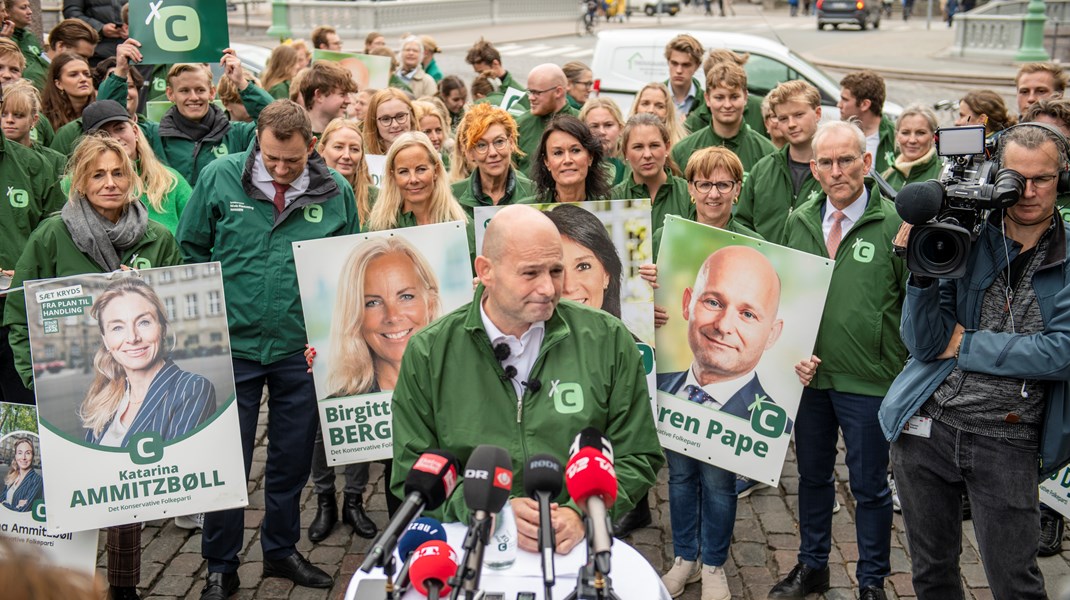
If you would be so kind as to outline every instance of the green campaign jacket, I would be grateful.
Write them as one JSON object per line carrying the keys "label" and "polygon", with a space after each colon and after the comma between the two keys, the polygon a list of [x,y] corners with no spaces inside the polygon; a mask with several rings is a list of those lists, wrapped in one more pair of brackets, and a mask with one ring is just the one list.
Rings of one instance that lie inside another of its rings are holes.
{"label": "green campaign jacket", "polygon": [[[456,182],[451,185],[451,190],[453,195],[461,205],[470,219],[474,219],[474,208],[481,206],[494,206],[493,202],[481,192],[478,168],[476,168],[468,178]],[[498,203],[499,205],[518,204],[529,204],[534,202],[534,184],[522,173],[515,169],[510,169],[510,175],[505,194]]]}
{"label": "green campaign jacket", "polygon": [[[756,132],[767,138],[769,137],[761,110],[762,96],[749,92],[743,114],[743,120]],[[691,133],[710,126],[712,119],[711,111],[704,100],[690,111],[684,122],[684,127]]]}
{"label": "green campaign jacket", "polygon": [[[62,176],[66,169],[68,157],[54,150],[43,143],[34,141],[31,146],[32,150],[48,163],[56,177]],[[66,197],[67,190],[63,189],[63,196]]]}
{"label": "green campaign jacket", "polygon": [[286,80],[274,85],[266,92],[275,99],[289,99],[290,91],[291,80]]}
{"label": "green campaign jacket", "polygon": [[[687,183],[684,179],[668,173],[668,178],[665,184],[659,187],[656,197],[651,199],[651,227],[655,230],[661,226],[666,215],[672,214],[685,218],[690,218],[694,211],[690,199]],[[629,177],[629,179],[613,187],[610,196],[613,200],[622,199],[650,198],[649,191],[645,184],[635,182],[634,177]]]}
{"label": "green campaign jacket", "polygon": [[[905,364],[907,353],[899,334],[901,312],[908,273],[904,261],[892,254],[891,243],[902,222],[890,201],[882,198],[876,185],[871,185],[867,206],[861,218],[844,234],[839,247],[814,352],[823,360],[810,386],[816,389],[833,389],[840,392],[882,397]],[[828,257],[822,225],[826,197],[823,195],[802,205],[787,218],[785,245],[817,256]]]}
{"label": "green campaign jacket", "polygon": [[784,233],[784,225],[789,214],[798,206],[814,198],[824,198],[824,193],[819,183],[811,174],[807,174],[798,194],[794,193],[788,159],[789,146],[786,145],[778,151],[764,158],[755,165],[744,183],[734,214],[742,225],[757,232],[768,241],[781,244]]}
{"label": "green campaign jacket", "polygon": [[[430,448],[445,449],[455,454],[463,466],[477,445],[490,444],[507,449],[514,467],[511,497],[524,497],[523,464],[534,454],[549,453],[566,465],[569,447],[577,433],[587,426],[598,428],[613,443],[619,492],[613,511],[621,515],[646,494],[664,460],[653,420],[641,357],[633,338],[617,317],[562,299],[546,324],[545,337],[528,380],[540,381],[539,391],[526,390],[519,403],[511,381],[503,380],[503,369],[495,356],[480,315],[480,302],[484,289],[479,285],[472,302],[433,322],[410,339],[393,396],[394,473],[390,489],[401,497],[406,475],[420,454]],[[457,489],[442,507],[428,513],[445,521],[463,521],[469,516],[462,489]],[[555,501],[572,506],[564,489]]]}
{"label": "green campaign jacket", "polygon": [[19,47],[26,61],[26,67],[23,71],[23,77],[31,82],[39,91],[43,89],[45,77],[50,63],[42,57],[43,45],[31,29],[23,28],[17,28],[13,31],[12,39]]}
{"label": "green campaign jacket", "polygon": [[233,357],[269,364],[302,351],[307,341],[292,246],[293,242],[359,233],[360,225],[352,189],[341,175],[328,168],[316,152],[308,161],[310,183],[306,193],[296,199],[277,218],[272,200],[252,184],[251,171],[258,148],[254,148],[215,160],[205,168],[179,223],[177,236],[186,262],[221,261]]}
{"label": "green campaign jacket", "polygon": [[519,170],[525,175],[530,177],[530,166],[538,148],[541,137],[547,123],[554,117],[560,114],[567,114],[578,118],[579,112],[566,104],[558,113],[542,116],[535,116],[529,110],[516,119],[518,131],[518,145],[526,156],[515,156]]}
{"label": "green campaign jacket", "polygon": [[919,164],[915,164],[905,173],[893,163],[888,169],[882,172],[885,180],[897,191],[901,190],[903,186],[909,183],[922,182],[938,178],[943,168],[942,158],[933,150],[929,159]]}
{"label": "green campaign jacket", "polygon": [[[24,281],[93,273],[105,273],[105,267],[99,265],[77,248],[61,216],[57,214],[44,220],[32,234],[17,262],[13,287],[21,286]],[[161,225],[149,220],[145,234],[140,242],[122,254],[122,264],[139,269],[178,265],[182,264],[181,254],[173,236]],[[28,334],[24,292],[17,292],[9,295],[4,314],[4,324],[10,328],[9,339],[14,357],[15,366],[27,388],[32,388],[33,373]]]}
{"label": "green campaign jacket", "polygon": [[51,146],[54,136],[54,131],[50,121],[44,113],[39,113],[38,117],[38,122],[30,132],[30,138],[32,142],[39,143],[47,147]]}
{"label": "green campaign jacket", "polygon": [[[156,210],[150,203],[146,194],[142,194],[140,200],[147,210],[148,219],[164,225],[173,236],[176,232],[178,223],[192,193],[192,188],[180,174],[172,168],[164,166],[175,178],[174,188],[167,192],[162,200],[162,210]],[[70,177],[66,175],[61,182],[61,187],[65,196],[69,193],[70,185]]]}
{"label": "green campaign jacket", "polygon": [[82,119],[80,117],[64,125],[56,132],[51,144],[49,144],[50,148],[69,158],[73,153],[79,139],[83,135],[82,128]]}
{"label": "green campaign jacket", "polygon": [[[255,138],[256,120],[263,109],[274,100],[268,93],[251,82],[241,94],[242,101],[254,122],[230,122],[230,126],[219,143],[204,145],[200,142],[183,137],[163,136],[159,124],[140,118],[138,124],[159,159],[179,172],[191,186],[195,186],[201,171],[210,163],[219,157],[242,152],[248,149]],[[112,99],[126,105],[126,81],[111,73],[98,90],[98,99]],[[172,107],[169,112],[177,109]]]}
{"label": "green campaign jacket", "polygon": [[[738,220],[734,216],[730,216],[728,221],[723,229],[730,232],[739,234],[764,241],[764,238],[754,231],[739,224]],[[664,227],[663,225],[658,225],[655,230],[652,238],[654,263],[656,264]],[[695,222],[696,218],[693,209],[691,216],[683,217]]]}
{"label": "green campaign jacket", "polygon": [[874,171],[877,173],[883,173],[894,164],[895,156],[896,144],[895,140],[896,136],[894,123],[886,117],[882,117],[878,130],[879,139],[877,153],[873,158]]}
{"label": "green campaign jacket", "polygon": [[763,157],[774,153],[778,150],[768,139],[754,131],[745,121],[736,136],[729,138],[723,138],[716,134],[711,125],[689,135],[675,145],[671,151],[672,158],[682,170],[686,169],[687,163],[693,153],[704,148],[714,146],[722,146],[734,152],[739,158],[743,165],[745,182],[748,174],[752,169]]}

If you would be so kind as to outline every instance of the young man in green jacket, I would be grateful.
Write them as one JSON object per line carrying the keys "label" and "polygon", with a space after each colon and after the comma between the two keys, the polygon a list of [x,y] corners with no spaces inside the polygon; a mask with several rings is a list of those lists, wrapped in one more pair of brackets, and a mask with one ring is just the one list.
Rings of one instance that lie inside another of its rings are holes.
{"label": "young man in green jacket", "polygon": [[[498,107],[510,87],[522,92],[527,90],[527,87],[514,78],[502,65],[500,52],[488,41],[482,38],[471,47],[466,55],[465,60],[471,66],[477,75],[487,73],[496,90],[483,99],[474,102],[479,103],[488,103]],[[527,96],[523,96],[513,105],[525,110],[531,107]]]}
{"label": "young man in green jacket", "polygon": [[801,79],[779,84],[767,97],[782,130],[789,142],[776,153],[766,156],[755,165],[744,183],[735,214],[740,224],[755,231],[772,243],[782,243],[785,223],[789,214],[799,205],[822,196],[821,188],[811,171],[809,163],[813,153],[811,142],[821,117],[820,94],[816,88]]}
{"label": "young man in green jacket", "polygon": [[[536,539],[526,534],[539,524],[537,505],[524,494],[523,465],[533,454],[549,453],[565,464],[573,437],[585,427],[598,427],[613,444],[619,493],[613,511],[625,512],[646,494],[664,460],[655,429],[640,354],[630,333],[615,316],[560,299],[563,283],[563,253],[557,229],[547,217],[528,205],[513,205],[497,213],[487,228],[482,254],[475,261],[481,283],[471,303],[435,321],[410,339],[393,396],[394,473],[390,488],[400,495],[405,477],[421,453],[430,447],[449,450],[465,464],[476,445],[491,444],[506,448],[514,462],[511,505],[520,524],[519,547],[536,551]],[[585,536],[579,510],[564,491],[554,500],[562,506],[553,516],[558,552],[567,552]],[[447,521],[464,521],[469,517],[461,489],[432,513]]]}
{"label": "young man in green jacket", "polygon": [[712,115],[710,126],[694,132],[676,144],[672,149],[672,156],[677,165],[687,165],[690,156],[697,150],[712,146],[723,146],[731,150],[740,158],[744,168],[744,183],[752,168],[764,157],[777,151],[768,139],[751,129],[742,119],[748,96],[746,71],[738,65],[726,62],[713,66],[707,74],[704,100]]}
{"label": "young man in green jacket", "polygon": [[531,86],[527,93],[531,109],[516,119],[518,130],[519,146],[525,155],[516,157],[519,170],[526,175],[530,174],[531,160],[536,154],[544,129],[551,119],[559,114],[567,114],[578,118],[579,113],[568,105],[566,97],[567,79],[560,66],[550,63],[537,66],[530,71],[528,79]]}
{"label": "young man in green jacket", "polygon": [[679,34],[670,40],[665,47],[664,56],[667,62],[669,73],[669,78],[665,83],[670,91],[675,109],[680,120],[686,119],[690,112],[702,104],[702,85],[694,76],[702,63],[704,51],[702,44],[694,37],[689,34]]}
{"label": "young man in green jacket", "polygon": [[889,444],[884,438],[877,416],[883,397],[906,361],[906,350],[898,334],[907,273],[904,261],[893,254],[890,247],[901,223],[892,203],[882,198],[876,185],[867,190],[865,177],[873,165],[863,132],[855,124],[839,121],[822,124],[814,138],[813,170],[825,195],[803,204],[786,219],[786,246],[836,261],[815,347],[815,356],[807,373],[810,380],[802,395],[796,418],[795,441],[799,472],[800,547],[797,566],[769,592],[769,598],[802,599],[806,594],[828,590],[829,584],[829,559],[835,492],[833,478],[838,432],[843,431],[852,493],[856,502],[855,525],[859,553],[856,572],[861,600],[885,600],[884,579],[890,575],[892,504],[887,478]]}
{"label": "young man in green jacket", "polygon": [[[220,261],[228,305],[232,357],[246,472],[250,467],[260,401],[265,382],[270,394],[268,460],[265,469],[266,512],[261,530],[265,577],[284,577],[301,586],[330,588],[334,580],[300,555],[295,547],[302,533],[298,517],[301,490],[309,478],[314,437],[318,419],[314,383],[302,353],[307,341],[292,250],[292,242],[358,233],[359,224],[353,192],[341,175],[328,169],[316,151],[307,111],[290,100],[278,100],[263,110],[258,121],[256,146],[246,151],[220,158],[205,168],[180,222],[177,238],[188,262]],[[242,547],[243,509],[205,514],[202,553],[208,564],[207,582],[200,597],[205,600],[223,600],[238,590],[238,554]]]}
{"label": "young man in green jacket", "polygon": [[883,107],[886,95],[885,82],[881,76],[870,70],[863,70],[846,74],[841,81],[840,99],[837,105],[841,112],[841,120],[856,120],[866,136],[867,148],[874,158],[873,172],[882,173],[895,163],[895,127],[892,121],[883,117]]}
{"label": "young man in green jacket", "polygon": [[[257,117],[262,109],[273,101],[269,94],[244,78],[240,62],[234,51],[227,49],[221,60],[226,75],[240,92],[244,104],[253,119],[251,123],[229,121],[225,112],[212,103],[216,93],[211,73],[205,66],[197,64],[175,64],[168,74],[167,97],[174,105],[157,124],[141,119],[138,124],[159,158],[180,173],[192,185],[196,185],[200,171],[217,158],[247,150],[252,143],[255,135]],[[97,99],[112,99],[126,105],[127,74],[131,63],[141,60],[138,41],[129,39],[118,47],[116,70],[102,83]]]}

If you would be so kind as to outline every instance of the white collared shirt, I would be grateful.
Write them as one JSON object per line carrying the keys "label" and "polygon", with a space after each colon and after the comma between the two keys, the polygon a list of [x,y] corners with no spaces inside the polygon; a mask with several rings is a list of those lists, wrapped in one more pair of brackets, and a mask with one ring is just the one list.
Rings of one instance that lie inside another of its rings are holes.
{"label": "white collared shirt", "polygon": [[[868,191],[864,186],[862,194],[854,201],[842,210],[845,216],[841,224],[841,239],[846,239],[846,235],[854,224],[860,219],[864,212],[868,201]],[[833,223],[833,212],[839,209],[834,206],[826,197],[826,202],[824,212],[824,218],[822,224],[823,236],[827,242]]]}
{"label": "white collared shirt", "polygon": [[707,401],[702,404],[719,410],[754,377],[754,371],[752,370],[739,377],[726,381],[714,382],[704,386],[700,385],[694,371],[694,364],[689,368],[685,383],[676,391],[676,397],[690,401],[689,387],[693,385],[702,389],[713,398],[713,402]]}
{"label": "white collared shirt", "polygon": [[698,91],[694,82],[694,79],[692,78],[689,91],[686,97],[681,101],[677,102],[674,95],[670,94],[672,97],[673,103],[676,109],[677,113],[681,118],[685,118],[695,106],[698,99]]}
{"label": "white collared shirt", "polygon": [[519,338],[504,333],[491,321],[484,308],[485,298],[480,301],[480,312],[483,324],[493,348],[502,343],[506,344],[510,350],[509,356],[501,362],[503,368],[513,366],[516,370],[516,375],[511,381],[517,396],[518,400],[522,398],[524,391],[523,383],[528,381],[531,371],[538,356],[545,334],[545,322],[533,323]]}
{"label": "white collared shirt", "polygon": [[[252,169],[251,180],[254,186],[266,195],[269,200],[273,200],[275,196],[275,188],[272,183],[274,180],[264,164],[262,153],[257,152]],[[295,181],[291,183],[289,189],[285,192],[286,206],[290,205],[295,199],[306,192],[310,183],[310,177],[307,165],[302,173]]]}

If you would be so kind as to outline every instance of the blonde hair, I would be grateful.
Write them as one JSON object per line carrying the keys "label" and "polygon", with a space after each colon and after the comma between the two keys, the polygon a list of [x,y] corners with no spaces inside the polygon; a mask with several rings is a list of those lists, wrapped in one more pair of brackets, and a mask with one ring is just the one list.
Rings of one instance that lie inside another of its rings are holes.
{"label": "blonde hair", "polygon": [[210,88],[213,87],[213,76],[208,66],[203,63],[179,63],[173,65],[168,71],[166,78],[167,86],[171,87],[171,80],[187,72],[199,72],[206,76]]}
{"label": "blonde hair", "polygon": [[659,91],[664,95],[666,106],[666,116],[663,121],[668,129],[670,134],[672,145],[676,145],[680,141],[688,135],[688,131],[683,125],[676,112],[675,105],[668,87],[664,83],[656,82],[651,82],[642,87],[635,96],[629,115],[629,119],[636,115],[643,92],[649,89],[654,89]]}
{"label": "blonde hair", "polygon": [[4,538],[0,540],[0,553],[4,558],[0,563],[0,578],[6,598],[31,598],[35,600],[96,600],[104,596],[104,592],[91,576],[52,564],[43,559],[39,553],[30,551],[27,544],[17,544],[12,540]]}
{"label": "blonde hair", "polygon": [[[466,179],[473,173],[473,165],[469,160],[466,153],[464,140],[468,138],[471,125],[466,116],[478,106],[482,106],[482,104],[476,104],[469,110],[458,124],[455,132],[456,142],[451,150],[450,157],[451,157],[450,164],[449,177],[451,183]],[[510,116],[510,120],[515,128],[515,122]]]}
{"label": "blonde hair", "polygon": [[727,148],[719,146],[713,146],[700,149],[691,155],[685,169],[685,177],[689,183],[699,176],[709,176],[719,168],[725,169],[735,181],[742,182],[744,171],[742,163],[736,154]]}
{"label": "blonde hair", "polygon": [[120,142],[111,137],[105,132],[98,131],[82,137],[75,149],[68,163],[67,173],[70,177],[71,185],[68,200],[72,201],[84,195],[85,182],[93,172],[97,160],[108,152],[115,153],[121,160],[123,173],[131,183],[128,192],[127,204],[138,201],[143,192],[143,185],[130,157]]}
{"label": "blonde hair", "polygon": [[[619,107],[615,101],[607,97],[599,97],[591,96],[584,104],[580,111],[579,116],[580,120],[587,124],[586,119],[590,112],[596,109],[605,109],[617,122],[619,127],[623,128],[625,121]],[[621,139],[619,135],[610,156],[618,158],[621,154]]]}
{"label": "blonde hair", "polygon": [[388,149],[385,141],[379,135],[377,120],[377,110],[380,105],[390,100],[401,100],[409,110],[409,127],[411,132],[416,126],[412,102],[407,94],[395,88],[386,88],[375,93],[369,101],[364,123],[365,142],[366,140],[369,154],[385,154]]}
{"label": "blonde hair", "polygon": [[28,80],[20,79],[3,86],[3,109],[9,111],[28,114],[32,118],[40,114],[41,110],[41,101],[39,93]]}
{"label": "blonde hair", "polygon": [[779,84],[765,96],[774,115],[776,106],[790,102],[798,102],[809,105],[813,110],[821,107],[821,99],[819,91],[811,84],[802,80],[789,80]]}
{"label": "blonde hair", "polygon": [[431,222],[438,223],[453,221],[468,221],[466,214],[451,192],[447,173],[438,154],[425,134],[417,131],[409,131],[401,134],[392,145],[387,155],[382,188],[369,217],[368,228],[371,232],[396,228],[404,203],[393,173],[396,157],[401,151],[414,146],[423,147],[435,171],[435,179],[428,209]]}
{"label": "blonde hair", "polygon": [[[364,148],[354,176],[344,176],[353,189],[359,218],[362,223],[366,222],[371,210],[370,201],[370,195],[371,179],[365,158],[366,148]],[[320,137],[316,150],[322,154],[332,133],[344,128],[356,132],[361,139],[362,147],[364,146],[364,137],[359,122],[345,118],[335,118],[325,128]]]}
{"label": "blonde hair", "polygon": [[328,388],[333,395],[350,395],[366,393],[375,382],[375,370],[374,357],[361,332],[364,316],[364,287],[368,266],[374,259],[392,254],[403,254],[410,258],[427,294],[428,322],[434,320],[440,312],[439,284],[436,275],[424,257],[402,236],[372,238],[356,247],[349,254],[344,265],[336,296],[336,320],[332,322],[330,339],[331,359],[328,381]]}
{"label": "blonde hair", "polygon": [[178,182],[176,175],[167,169],[155,154],[150,143],[135,123],[130,122],[136,137],[136,146],[138,154],[137,161],[140,171],[138,177],[140,181],[143,193],[151,207],[158,213],[163,212],[163,205],[167,195],[176,189]]}
{"label": "blonde hair", "polygon": [[[633,132],[640,127],[652,127],[658,132],[667,150],[672,150],[672,145],[670,138],[670,132],[664,122],[655,115],[648,113],[641,113],[631,117],[623,128],[618,138],[618,140],[622,147],[626,149],[628,140]],[[669,169],[672,175],[681,176],[681,170],[674,160],[671,155],[667,153],[665,161],[665,167]]]}
{"label": "blonde hair", "polygon": [[[87,394],[78,410],[78,416],[82,422],[84,428],[92,430],[94,436],[98,436],[104,428],[115,416],[127,387],[127,379],[125,369],[115,361],[105,343],[102,342],[95,353],[94,362],[96,374]],[[102,313],[113,300],[132,294],[140,295],[153,306],[161,331],[159,343],[162,345],[169,335],[169,325],[163,303],[151,286],[138,277],[123,277],[111,283],[97,299],[90,310],[91,317],[96,320],[102,338],[105,325]],[[157,361],[164,360],[164,352],[158,352],[156,356]]]}
{"label": "blonde hair", "polygon": [[[21,444],[29,444],[33,457],[36,458],[36,450],[34,447],[33,441],[27,437],[20,437],[15,439],[13,456],[9,470],[4,479],[5,486],[10,486],[15,483],[19,476],[19,467],[14,459],[14,455]],[[31,461],[31,470],[32,468],[32,459]]]}
{"label": "blonde hair", "polygon": [[[227,77],[222,77],[217,86],[217,98],[225,104],[242,104],[242,99],[236,85]],[[263,88],[261,81],[249,71],[244,68],[242,70],[244,79],[253,83],[259,87]]]}
{"label": "blonde hair", "polygon": [[264,90],[268,90],[276,85],[292,78],[294,74],[294,68],[298,63],[298,53],[295,45],[280,44],[274,48],[261,75]]}

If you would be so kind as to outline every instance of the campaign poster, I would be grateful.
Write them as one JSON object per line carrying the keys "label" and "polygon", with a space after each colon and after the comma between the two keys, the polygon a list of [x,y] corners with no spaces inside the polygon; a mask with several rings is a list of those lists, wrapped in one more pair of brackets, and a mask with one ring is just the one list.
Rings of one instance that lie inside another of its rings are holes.
{"label": "campaign poster", "polygon": [[382,188],[382,179],[385,172],[386,162],[386,155],[365,154],[364,158],[367,165],[372,185]]}
{"label": "campaign poster", "polygon": [[43,468],[40,440],[38,434],[38,421],[35,407],[8,403],[0,403],[0,536],[24,548],[31,548],[51,564],[89,574],[95,571],[98,534],[96,530],[62,533],[53,533],[47,528],[43,484],[45,474]]}
{"label": "campaign poster", "polygon": [[1065,517],[1070,517],[1070,466],[1067,466],[1040,483],[1040,501],[1058,512]]}
{"label": "campaign poster", "polygon": [[228,19],[226,3],[215,0],[145,0],[130,3],[129,20],[129,36],[139,41],[144,64],[205,63],[216,63],[230,44]]}
{"label": "campaign poster", "polygon": [[[653,407],[655,386],[654,335],[654,298],[652,285],[639,276],[639,266],[653,262],[652,243],[651,204],[649,199],[577,202],[530,205],[545,213],[562,234],[565,268],[562,298],[577,301],[616,315],[632,334],[641,353]],[[481,249],[486,228],[493,216],[502,206],[475,207],[474,212],[476,247]]]}
{"label": "campaign poster", "polygon": [[833,261],[669,215],[665,222],[659,254],[656,304],[667,309],[669,321],[658,330],[657,427],[663,447],[773,486],[778,484],[803,388],[794,371],[794,366],[812,355],[832,273]]}
{"label": "campaign poster", "polygon": [[412,336],[437,318],[471,301],[474,293],[465,223],[461,221],[306,241],[292,244],[309,345],[316,350],[313,366],[325,453],[329,466],[392,458],[391,408],[393,391],[404,350]]}
{"label": "campaign poster", "polygon": [[337,63],[349,70],[359,90],[372,89],[383,89],[389,86],[390,68],[390,57],[355,53],[340,52],[317,49],[313,51],[313,60],[323,60]]}
{"label": "campaign poster", "polygon": [[219,263],[209,263],[83,275],[27,282],[25,294],[43,456],[49,468],[43,487],[48,501],[47,523],[55,534],[246,506],[248,498],[236,404],[225,298]]}

